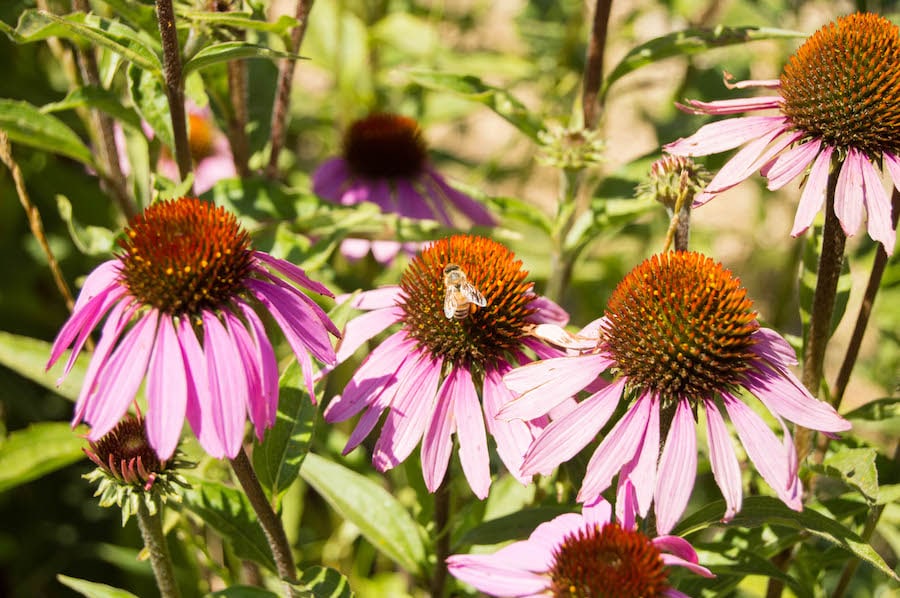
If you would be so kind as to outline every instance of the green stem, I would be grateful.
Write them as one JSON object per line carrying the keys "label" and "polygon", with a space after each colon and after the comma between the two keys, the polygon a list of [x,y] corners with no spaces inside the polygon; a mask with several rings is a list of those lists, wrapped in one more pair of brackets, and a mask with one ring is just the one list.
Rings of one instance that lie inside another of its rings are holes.
{"label": "green stem", "polygon": [[175,158],[181,179],[185,180],[192,169],[190,149],[187,128],[181,58],[172,0],[156,0],[158,24],[162,43],[165,86],[173,128]]}
{"label": "green stem", "polygon": [[450,494],[449,471],[434,495],[434,511],[435,555],[436,559],[434,572],[430,582],[430,597],[435,598],[441,598],[444,594],[448,571],[446,561],[450,552],[450,532],[449,528],[450,512]]}
{"label": "green stem", "polygon": [[577,195],[580,187],[580,171],[562,169],[560,175],[560,182],[559,201],[553,234],[551,238],[552,248],[551,252],[550,271],[544,295],[559,304],[571,278],[574,259],[574,255],[566,249],[566,239],[578,215]]}
{"label": "green stem", "polygon": [[152,515],[143,500],[138,500],[137,519],[144,544],[150,556],[151,565],[156,579],[161,598],[180,598],[180,593],[175,580],[174,571],[162,526],[160,513]]}
{"label": "green stem", "polygon": [[297,584],[296,568],[291,549],[282,522],[272,508],[257,477],[249,459],[245,451],[242,447],[236,457],[230,461],[233,470],[255,512],[263,530],[273,555],[278,573],[281,579],[292,584]]}

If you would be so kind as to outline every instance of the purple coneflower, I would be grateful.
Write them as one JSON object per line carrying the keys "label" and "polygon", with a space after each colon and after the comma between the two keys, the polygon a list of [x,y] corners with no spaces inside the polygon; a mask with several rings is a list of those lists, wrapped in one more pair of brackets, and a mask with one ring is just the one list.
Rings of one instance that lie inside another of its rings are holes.
{"label": "purple coneflower", "polygon": [[[811,429],[831,433],[851,428],[829,405],[813,398],[788,368],[796,363],[794,351],[775,331],[760,327],[746,291],[729,271],[711,259],[694,252],[672,252],[651,257],[629,273],[612,293],[605,317],[595,322],[583,336],[597,336],[596,349],[586,354],[547,360],[512,371],[503,381],[521,396],[501,410],[500,417],[528,419],[539,417],[595,381],[603,371],[612,376],[611,383],[584,399],[573,409],[547,426],[525,455],[523,473],[546,472],[575,455],[598,435],[622,400],[632,401],[625,413],[600,442],[590,461],[577,499],[590,502],[607,489],[618,472],[620,493],[634,487],[642,516],[654,501],[658,533],[668,533],[683,513],[692,490],[696,471],[695,413],[704,412],[712,471],[727,504],[724,520],[729,520],[742,506],[741,470],[721,412],[726,411],[746,452],[768,484],[790,508],[801,510],[801,485],[797,476],[797,458],[790,434],[782,418]],[[783,427],[782,441],[745,402],[746,395],[754,395]],[[666,439],[660,455],[661,437]]]}
{"label": "purple coneflower", "polygon": [[600,497],[595,503],[584,506],[581,514],[571,513],[564,514],[538,526],[527,540],[513,543],[492,554],[454,555],[447,559],[449,571],[457,578],[492,596],[524,597],[529,596],[581,596],[627,598],[686,598],[685,594],[671,587],[669,580],[669,567],[680,566],[705,577],[713,577],[709,570],[699,565],[696,552],[685,539],[675,536],[659,536],[652,539],[636,529],[632,499],[626,499],[625,515],[618,522],[613,518],[610,504]]}
{"label": "purple coneflower", "polygon": [[[326,287],[309,279],[299,267],[251,248],[249,236],[228,211],[197,199],[186,198],[155,202],[132,221],[120,241],[121,255],[98,266],[87,278],[69,320],[64,324],[52,347],[48,368],[60,358],[67,347],[73,347],[62,377],[67,375],[92,330],[107,315],[98,344],[91,358],[76,407],[73,424],[85,421],[91,424],[90,440],[100,439],[123,417],[146,375],[146,422],[148,439],[161,459],[169,459],[177,445],[185,415],[204,449],[215,458],[234,457],[240,449],[248,416],[259,438],[275,422],[278,394],[278,371],[274,351],[257,310],[264,306],[281,328],[301,365],[312,398],[313,365],[309,353],[324,363],[333,364],[335,357],[328,334],[340,335],[323,310],[294,285],[333,297]],[[273,273],[286,277],[293,285]]]}
{"label": "purple coneflower", "polygon": [[695,206],[734,186],[760,169],[772,190],[782,187],[803,173],[806,179],[791,233],[795,237],[807,230],[824,204],[832,168],[839,169],[834,194],[834,211],[847,235],[855,234],[866,211],[869,237],[883,244],[886,252],[892,255],[896,234],[891,218],[891,203],[883,185],[879,166],[887,170],[896,188],[900,189],[900,41],[897,26],[875,14],[855,14],[843,17],[817,31],[796,52],[785,67],[779,80],[741,82],[736,87],[765,87],[779,90],[776,96],[707,102],[691,101],[682,109],[699,114],[734,114],[752,110],[777,109],[778,115],[741,117],[705,125],[693,135],[664,146],[667,152],[678,155],[709,155],[747,144],[720,170],[696,201]]}
{"label": "purple coneflower", "polygon": [[[199,195],[209,190],[220,180],[233,177],[237,174],[229,142],[225,135],[215,124],[212,112],[208,106],[201,108],[189,101],[186,105],[187,110],[189,143],[194,175],[194,191]],[[177,165],[169,153],[162,153],[157,166],[160,173],[173,180],[180,179]]]}
{"label": "purple coneflower", "polygon": [[[331,402],[325,412],[326,422],[343,421],[365,410],[343,452],[348,453],[361,443],[387,411],[379,438],[374,447],[373,464],[382,472],[404,461],[421,441],[422,468],[427,488],[434,493],[445,476],[453,446],[451,435],[456,432],[462,469],[475,495],[484,499],[491,483],[486,431],[494,436],[501,459],[521,482],[527,479],[518,474],[522,455],[545,418],[539,417],[532,421],[505,422],[494,419],[497,412],[512,396],[501,379],[515,365],[531,360],[524,352],[527,348],[542,357],[561,355],[534,336],[539,324],[562,326],[568,318],[557,305],[534,294],[519,260],[505,247],[487,238],[459,235],[436,241],[414,258],[403,274],[400,285],[362,293],[354,299],[354,307],[372,310],[348,322],[337,356],[341,362],[365,342],[395,323],[402,326],[372,350],[340,395]],[[471,285],[483,296],[483,308],[470,303],[468,310],[446,310],[444,301],[449,289],[444,284],[444,269],[455,263]]]}

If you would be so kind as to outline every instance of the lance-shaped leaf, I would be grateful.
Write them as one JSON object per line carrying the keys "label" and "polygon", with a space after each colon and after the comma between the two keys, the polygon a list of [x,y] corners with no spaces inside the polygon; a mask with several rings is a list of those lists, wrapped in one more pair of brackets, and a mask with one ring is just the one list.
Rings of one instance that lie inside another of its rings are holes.
{"label": "lance-shaped leaf", "polygon": [[280,59],[284,58],[295,59],[303,59],[303,57],[292,53],[276,50],[263,46],[241,41],[230,41],[211,45],[203,48],[186,61],[183,67],[183,73],[185,77],[190,73],[216,64],[235,60],[252,58]]}
{"label": "lance-shaped leaf", "polygon": [[104,584],[93,582],[87,580],[75,578],[60,574],[56,577],[60,583],[88,598],[137,598],[137,596],[125,590]]}
{"label": "lance-shaped leaf", "polygon": [[11,141],[49,152],[63,155],[77,160],[85,164],[93,165],[93,157],[91,152],[74,131],[56,117],[42,112],[28,102],[5,99],[0,99],[0,130],[5,131]]}
{"label": "lance-shaped leaf", "polygon": [[41,422],[11,433],[0,445],[0,492],[26,483],[81,460],[84,456],[82,449],[85,443],[82,437],[67,422]]}
{"label": "lance-shaped leaf", "polygon": [[94,108],[104,112],[118,121],[137,130],[140,126],[140,118],[133,108],[124,106],[118,95],[101,87],[85,86],[74,89],[63,99],[57,102],[45,105],[41,108],[41,112],[48,113],[72,109],[83,106]]}
{"label": "lance-shaped leaf", "polygon": [[51,344],[42,340],[0,331],[0,365],[5,366],[26,378],[73,401],[77,399],[87,367],[88,357],[84,354],[79,356],[69,374],[60,386],[56,385],[69,354],[65,354],[49,372],[44,370],[50,355]]}
{"label": "lance-shaped leaf", "polygon": [[187,11],[178,13],[185,21],[212,26],[234,28],[244,30],[252,30],[272,33],[278,35],[282,35],[301,23],[296,19],[283,14],[273,22],[253,18],[250,12],[219,12],[197,11]]}

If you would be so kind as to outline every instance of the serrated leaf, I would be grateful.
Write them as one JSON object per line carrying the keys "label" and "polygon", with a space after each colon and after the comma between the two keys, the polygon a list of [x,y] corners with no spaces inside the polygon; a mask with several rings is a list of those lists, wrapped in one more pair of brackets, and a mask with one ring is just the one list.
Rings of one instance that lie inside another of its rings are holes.
{"label": "serrated leaf", "polygon": [[0,331],[0,365],[5,366],[26,378],[74,402],[78,397],[87,367],[88,358],[83,354],[79,356],[70,372],[61,385],[57,386],[56,382],[62,372],[68,354],[63,355],[54,367],[48,372],[45,368],[50,354],[51,344],[42,340]]}
{"label": "serrated leaf", "polygon": [[878,474],[875,462],[877,454],[876,450],[872,448],[856,448],[852,449],[843,449],[836,453],[828,456],[823,463],[823,468],[826,473],[838,477],[848,485],[860,491],[867,500],[871,502],[877,499],[879,490],[878,485]]}
{"label": "serrated leaf", "polygon": [[120,21],[107,19],[90,14],[77,13],[61,16],[38,10],[30,9],[23,12],[19,20],[16,30],[21,42],[41,41],[49,37],[61,37],[80,43],[98,45],[114,52],[141,69],[147,70],[157,76],[161,75],[162,66],[159,58],[154,51],[154,47],[148,38]]}
{"label": "serrated leaf", "polygon": [[479,78],[471,75],[460,75],[434,71],[414,69],[406,72],[411,80],[424,87],[439,91],[450,92],[468,99],[485,105],[529,137],[536,140],[538,132],[545,128],[538,117],[519,100],[506,90],[488,85]]}
{"label": "serrated leaf", "polygon": [[133,108],[124,106],[117,94],[100,87],[85,86],[74,89],[62,100],[42,106],[41,112],[48,113],[72,109],[83,106],[94,108],[104,112],[118,121],[135,129],[140,129],[140,118]]}
{"label": "serrated leaf", "polygon": [[279,598],[279,594],[266,589],[252,586],[231,586],[231,587],[207,594],[207,598]]}
{"label": "serrated leaf", "polygon": [[305,57],[242,41],[232,41],[210,45],[203,48],[183,64],[183,73],[185,77],[192,72],[217,64],[234,60],[253,58],[279,59],[286,58],[297,60]]}
{"label": "serrated leaf", "polygon": [[[870,564],[892,579],[900,580],[878,553],[855,533],[840,523],[808,507],[800,512],[791,510],[779,500],[773,497],[751,496],[744,499],[742,509],[727,526],[758,527],[764,525],[777,525],[808,532]],[[683,520],[672,533],[683,535],[701,531],[712,525],[721,525],[721,518],[725,510],[725,504],[722,499],[707,505]]]}
{"label": "serrated leaf", "polygon": [[282,375],[279,384],[279,395],[277,419],[273,427],[266,431],[263,443],[255,445],[252,457],[254,469],[260,482],[269,493],[276,504],[298,476],[301,465],[309,449],[309,444],[315,427],[318,409],[304,390],[305,386],[300,365],[294,360]]}
{"label": "serrated leaf", "polygon": [[150,126],[163,143],[170,148],[174,148],[174,135],[167,97],[161,81],[150,73],[132,65],[128,70],[129,88],[133,105],[140,115]]}
{"label": "serrated leaf", "polygon": [[298,586],[302,594],[311,598],[351,598],[355,596],[346,577],[336,570],[328,567],[315,566],[304,570]]}
{"label": "serrated leaf", "polygon": [[460,540],[460,545],[465,546],[476,544],[481,545],[491,545],[512,540],[521,540],[527,538],[539,524],[546,522],[562,514],[573,510],[564,506],[541,506],[525,509],[481,523],[467,532]]}
{"label": "serrated leaf", "polygon": [[24,429],[12,432],[0,445],[0,492],[20,485],[72,464],[84,458],[82,448],[85,444],[83,438],[66,422],[39,422]]}
{"label": "serrated leaf", "polygon": [[343,466],[312,453],[307,456],[300,473],[303,479],[319,493],[336,512],[359,528],[363,536],[378,550],[390,558],[410,573],[421,574],[424,570],[426,552],[421,529],[402,505],[380,485],[366,477]]}
{"label": "serrated leaf", "polygon": [[65,575],[59,574],[56,579],[62,584],[88,598],[138,598],[137,596],[125,590],[104,584],[71,577]]}
{"label": "serrated leaf", "polygon": [[189,480],[193,487],[184,491],[184,506],[197,515],[224,537],[238,557],[255,561],[275,572],[276,567],[264,533],[245,494],[239,490],[209,481],[193,478]]}
{"label": "serrated leaf", "polygon": [[0,129],[5,131],[11,141],[49,152],[64,155],[89,165],[93,165],[93,154],[73,130],[56,117],[42,112],[28,102],[5,99],[0,99]]}
{"label": "serrated leaf", "polygon": [[693,28],[664,35],[641,44],[629,51],[626,55],[613,69],[606,78],[601,89],[600,98],[604,97],[612,84],[622,77],[642,67],[660,60],[676,56],[685,56],[699,53],[714,48],[767,39],[778,39],[805,38],[808,34],[782,29],[758,27],[732,27],[718,26],[712,29]]}

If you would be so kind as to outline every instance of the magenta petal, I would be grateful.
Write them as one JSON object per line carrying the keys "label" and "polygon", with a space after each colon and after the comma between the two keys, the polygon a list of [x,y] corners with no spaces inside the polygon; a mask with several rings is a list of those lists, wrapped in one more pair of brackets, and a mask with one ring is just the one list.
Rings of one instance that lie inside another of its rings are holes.
{"label": "magenta petal", "polygon": [[783,370],[777,374],[771,370],[767,373],[747,372],[743,385],[749,390],[771,411],[795,423],[808,428],[825,432],[839,432],[849,430],[851,426],[850,422],[843,418],[827,403],[815,399],[789,370]]}
{"label": "magenta petal", "polygon": [[75,426],[83,420],[87,408],[96,388],[98,381],[97,376],[105,366],[109,357],[117,343],[120,336],[135,310],[133,306],[121,301],[114,306],[103,327],[100,340],[91,357],[74,410],[72,425]]}
{"label": "magenta petal", "polygon": [[816,215],[824,205],[832,154],[835,148],[827,144],[814,161],[800,199],[791,233],[795,237],[806,231],[812,223]]}
{"label": "magenta petal", "polygon": [[481,226],[492,226],[496,224],[496,221],[487,209],[468,195],[453,188],[434,170],[430,170],[429,174],[439,190],[456,209],[470,220],[473,224]]}
{"label": "magenta petal", "polygon": [[186,408],[186,416],[196,437],[205,451],[214,458],[225,458],[225,448],[222,440],[216,430],[213,413],[214,405],[209,383],[206,364],[206,357],[190,323],[190,318],[180,318],[177,333],[188,370],[188,394]]}
{"label": "magenta petal", "polygon": [[483,385],[482,398],[484,412],[488,433],[493,437],[497,447],[497,452],[506,467],[519,482],[524,484],[528,483],[530,476],[523,476],[520,472],[525,453],[533,440],[531,429],[528,424],[520,420],[505,421],[496,417],[503,405],[515,398],[502,381],[502,374],[510,370],[508,366],[501,365],[499,369],[491,367],[486,368]]}
{"label": "magenta petal", "polygon": [[424,198],[418,193],[408,181],[401,179],[397,180],[397,199],[396,212],[402,216],[409,218],[423,220],[430,220],[435,219],[435,215],[428,208],[428,204]]}
{"label": "magenta petal", "polygon": [[537,311],[528,317],[528,320],[540,324],[555,324],[559,326],[565,326],[569,321],[569,314],[559,305],[553,301],[545,297],[536,295],[528,304],[528,309],[534,309]]}
{"label": "magenta petal", "polygon": [[525,570],[513,563],[506,561],[498,561],[494,555],[453,555],[447,559],[448,569],[453,576],[483,592],[496,596],[528,596],[541,594],[549,585],[549,579],[544,576]]}
{"label": "magenta petal", "polygon": [[344,329],[341,339],[338,343],[336,354],[337,363],[341,363],[351,356],[364,344],[393,324],[400,322],[404,314],[402,308],[395,306],[378,309],[360,315],[348,321]]}
{"label": "magenta petal", "polygon": [[225,328],[215,315],[205,310],[202,317],[204,333],[203,351],[206,357],[207,378],[212,402],[212,414],[216,432],[221,440],[227,457],[234,459],[241,447],[246,419],[247,391],[247,384],[244,364],[234,343]]}
{"label": "magenta petal", "polygon": [[793,366],[798,364],[795,351],[785,339],[781,337],[778,333],[770,329],[760,327],[753,335],[756,344],[753,350],[772,364],[781,369],[785,369],[789,366]]}
{"label": "magenta petal", "polygon": [[657,518],[657,533],[661,535],[668,534],[682,515],[692,492],[696,475],[697,458],[696,441],[693,416],[688,399],[681,399],[678,404],[660,460],[655,497],[655,510]]}
{"label": "magenta petal", "polygon": [[658,396],[651,396],[650,414],[640,448],[634,458],[622,468],[620,475],[620,484],[624,478],[633,483],[638,510],[642,518],[646,517],[653,499],[654,490],[657,486],[657,469],[659,461],[660,434],[659,415],[659,400]]}
{"label": "magenta petal", "polygon": [[253,251],[253,257],[261,261],[273,269],[282,274],[300,286],[322,295],[329,297],[334,297],[333,293],[326,287],[322,284],[309,278],[303,270],[297,266],[285,260],[276,258],[264,252],[258,251]]}
{"label": "magenta petal", "polygon": [[552,422],[535,441],[526,453],[522,469],[524,475],[549,472],[553,468],[572,457],[594,439],[612,414],[617,406],[626,382],[624,378],[620,378],[612,384],[579,403],[577,407],[566,415]]}
{"label": "magenta petal", "polygon": [[268,405],[262,391],[262,363],[260,362],[256,346],[249,333],[242,322],[233,314],[226,311],[223,315],[226,329],[236,348],[245,373],[245,378],[247,389],[246,399],[247,397],[246,409],[255,430],[258,441],[262,441],[268,415],[267,410]]}
{"label": "magenta petal", "polygon": [[453,418],[459,443],[459,457],[463,472],[476,497],[483,500],[487,497],[491,482],[485,425],[483,413],[471,375],[465,368],[458,368],[459,373],[457,381],[454,385],[455,396],[452,401],[454,407]]}
{"label": "magenta petal", "polygon": [[163,313],[160,317],[156,340],[149,363],[146,387],[148,406],[146,417],[146,428],[148,440],[160,458],[166,460],[172,456],[177,445],[184,422],[187,398],[187,375],[179,341],[170,315]]}
{"label": "magenta petal", "polygon": [[98,384],[94,395],[88,403],[85,413],[85,419],[93,426],[88,437],[92,440],[98,440],[115,426],[126,412],[144,377],[155,340],[158,315],[157,310],[152,310],[137,321],[131,330],[127,332],[99,374]]}
{"label": "magenta petal", "polygon": [[453,414],[455,410],[453,402],[458,393],[457,389],[459,375],[459,368],[453,368],[439,390],[436,406],[428,429],[426,433],[422,444],[421,455],[423,474],[427,489],[432,493],[436,491],[445,477],[452,448],[451,434],[453,430]]}
{"label": "magenta petal", "polygon": [[891,218],[891,202],[882,184],[879,172],[870,161],[864,158],[861,163],[862,176],[864,184],[864,198],[867,214],[867,228],[869,235],[872,239],[881,243],[889,256],[893,254],[896,237],[896,233]]}
{"label": "magenta petal", "polygon": [[704,102],[696,100],[689,100],[684,104],[676,103],[677,107],[682,111],[693,114],[725,115],[742,113],[755,110],[761,110],[779,108],[784,100],[779,96],[765,96],[763,97],[756,97],[742,98]]}
{"label": "magenta petal", "polygon": [[258,316],[249,305],[240,300],[236,302],[250,325],[249,329],[255,349],[260,375],[260,399],[264,407],[263,427],[271,427],[276,422],[279,387],[279,373],[275,353],[266,333],[264,325]]}
{"label": "magenta petal", "polygon": [[[755,140],[749,143],[730,159],[717,173],[701,195],[706,196],[723,192],[737,185],[761,168],[775,156],[801,137],[801,133],[791,133],[777,139],[784,131],[777,130],[773,133]],[[700,205],[705,201],[699,196],[694,205]]]}
{"label": "magenta petal", "polygon": [[762,173],[769,181],[767,187],[771,190],[779,189],[801,174],[806,168],[817,156],[822,143],[821,139],[816,138],[787,150],[778,156],[766,167]]}
{"label": "magenta petal", "polygon": [[331,158],[319,166],[312,175],[313,192],[324,199],[336,203],[340,203],[344,187],[347,185],[349,177],[349,171],[346,163],[343,158]]}
{"label": "magenta petal", "polygon": [[65,323],[58,334],[51,349],[50,356],[47,366],[48,370],[59,358],[65,349],[74,343],[68,359],[62,373],[57,381],[58,385],[67,376],[74,364],[77,357],[94,328],[114,304],[122,299],[126,292],[126,288],[119,286],[111,286],[102,290],[91,299],[83,304]]}
{"label": "magenta petal", "polygon": [[851,146],[840,170],[835,193],[834,210],[846,235],[851,236],[857,231],[862,221],[864,206],[864,190],[863,185],[862,162],[866,160],[865,156],[855,148]]}
{"label": "magenta petal", "polygon": [[740,467],[725,423],[714,401],[704,398],[705,411],[707,423],[707,435],[710,457],[711,468],[716,482],[722,493],[726,503],[726,508],[723,518],[725,522],[729,522],[742,507],[742,487]]}
{"label": "magenta petal", "polygon": [[704,125],[690,137],[680,139],[664,146],[665,151],[673,155],[690,156],[700,156],[718,153],[735,148],[749,141],[764,137],[772,139],[786,130],[787,119],[780,116],[750,116],[723,120]]}

